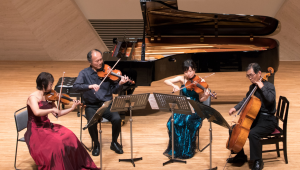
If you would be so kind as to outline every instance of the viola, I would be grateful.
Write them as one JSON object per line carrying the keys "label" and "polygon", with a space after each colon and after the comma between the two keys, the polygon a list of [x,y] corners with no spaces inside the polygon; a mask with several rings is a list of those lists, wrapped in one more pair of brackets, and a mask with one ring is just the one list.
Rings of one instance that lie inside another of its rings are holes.
{"label": "viola", "polygon": [[[202,81],[202,78],[198,77],[200,76],[195,75],[194,77],[186,82],[185,87],[189,90],[193,90],[197,93],[199,94],[204,92],[208,87],[208,84],[207,83]],[[214,98],[216,99],[217,98],[217,94],[214,92],[212,92],[209,90],[210,95]]]}
{"label": "viola", "polygon": [[[111,71],[111,67],[109,65],[105,64],[104,63],[104,68],[101,70],[97,71],[97,75],[101,78],[109,77],[107,78],[109,78],[113,81],[117,81],[121,78],[123,77],[121,71],[116,69],[112,70]],[[132,84],[136,84],[135,83],[134,81],[129,79],[128,81]]]}
{"label": "viola", "polygon": [[[71,99],[69,95],[65,94],[61,94],[61,96],[59,99],[59,94],[54,90],[52,90],[45,95],[46,100],[54,102],[59,100],[60,98],[60,102],[65,105],[71,104],[69,103],[73,101],[73,99]],[[82,103],[79,105],[84,106]]]}

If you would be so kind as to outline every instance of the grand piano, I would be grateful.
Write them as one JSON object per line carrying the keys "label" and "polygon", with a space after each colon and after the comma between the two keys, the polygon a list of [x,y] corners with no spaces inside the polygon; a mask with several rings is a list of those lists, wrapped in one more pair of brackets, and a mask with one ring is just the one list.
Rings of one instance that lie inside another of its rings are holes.
{"label": "grand piano", "polygon": [[[141,9],[144,22],[144,31],[143,38],[129,37],[114,40],[115,46],[112,52],[106,52],[103,56],[106,64],[113,66],[117,59],[122,58],[116,68],[121,70],[125,74],[132,78],[136,82],[136,86],[150,86],[152,81],[156,81],[174,75],[182,74],[181,66],[183,61],[187,59],[192,59],[197,64],[197,68],[196,72],[217,72],[244,71],[250,62],[256,62],[260,64],[262,71],[266,72],[268,67],[273,67],[276,74],[279,64],[279,44],[277,40],[265,37],[265,36],[278,33],[280,29],[280,22],[274,18],[265,16],[221,14],[215,13],[201,13],[178,10],[177,0],[140,0]],[[274,83],[274,78],[270,77],[269,81]]]}

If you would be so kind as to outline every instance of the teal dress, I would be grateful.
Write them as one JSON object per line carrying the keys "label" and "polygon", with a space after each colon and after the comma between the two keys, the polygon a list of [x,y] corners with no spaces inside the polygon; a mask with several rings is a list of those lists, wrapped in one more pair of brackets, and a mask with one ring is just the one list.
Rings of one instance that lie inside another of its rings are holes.
{"label": "teal dress", "polygon": [[[197,131],[199,127],[202,123],[202,119],[195,113],[191,114],[193,115],[189,115],[174,113],[174,157],[177,158],[185,159],[193,157],[195,153],[196,145],[196,138],[195,136]],[[171,157],[172,155],[172,140],[171,123],[171,116],[169,120],[167,123],[168,132],[169,136],[169,143],[168,147],[164,153],[167,157]],[[190,97],[191,100],[194,100],[199,102],[199,94],[192,90],[187,90],[185,87],[182,91],[184,96]],[[181,86],[184,87],[184,85]]]}

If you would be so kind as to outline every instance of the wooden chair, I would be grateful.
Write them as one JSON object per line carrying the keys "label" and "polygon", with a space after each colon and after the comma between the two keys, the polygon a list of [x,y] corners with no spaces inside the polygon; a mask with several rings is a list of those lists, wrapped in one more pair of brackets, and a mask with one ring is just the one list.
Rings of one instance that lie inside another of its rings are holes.
{"label": "wooden chair", "polygon": [[[276,128],[274,132],[270,134],[265,137],[261,138],[261,145],[274,144],[276,145],[276,149],[272,150],[263,150],[262,153],[269,152],[277,152],[277,156],[280,157],[280,151],[283,151],[285,160],[285,163],[288,164],[287,151],[287,122],[289,106],[289,101],[285,98],[287,97],[280,96],[278,103],[276,115],[275,114],[278,123]],[[279,149],[279,142],[282,142],[283,144],[283,148],[281,149]],[[279,120],[283,123],[282,127],[279,127]]]}

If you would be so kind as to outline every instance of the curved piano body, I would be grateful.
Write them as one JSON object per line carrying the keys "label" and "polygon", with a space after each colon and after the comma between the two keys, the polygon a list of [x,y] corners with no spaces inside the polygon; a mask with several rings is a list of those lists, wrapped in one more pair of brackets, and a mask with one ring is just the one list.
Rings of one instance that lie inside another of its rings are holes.
{"label": "curved piano body", "polygon": [[[159,1],[147,0],[141,0],[141,6],[145,25],[144,28],[145,33],[143,38],[129,38],[124,40],[116,41],[116,45],[113,53],[104,53],[104,62],[112,66],[118,58],[122,58],[120,62],[117,66],[123,73],[128,75],[135,80],[137,86],[150,86],[152,81],[160,80],[167,77],[175,75],[182,74],[181,66],[183,61],[187,59],[191,59],[195,61],[197,65],[197,72],[243,71],[245,70],[249,63],[254,62],[259,63],[263,71],[267,71],[267,67],[273,67],[276,73],[279,65],[279,43],[275,39],[261,37],[267,35],[276,33],[279,29],[279,21],[273,18],[264,16],[242,15],[215,14],[199,13],[183,11],[178,10],[177,4],[177,0],[163,0]],[[274,82],[274,79],[270,79],[269,82]]]}

